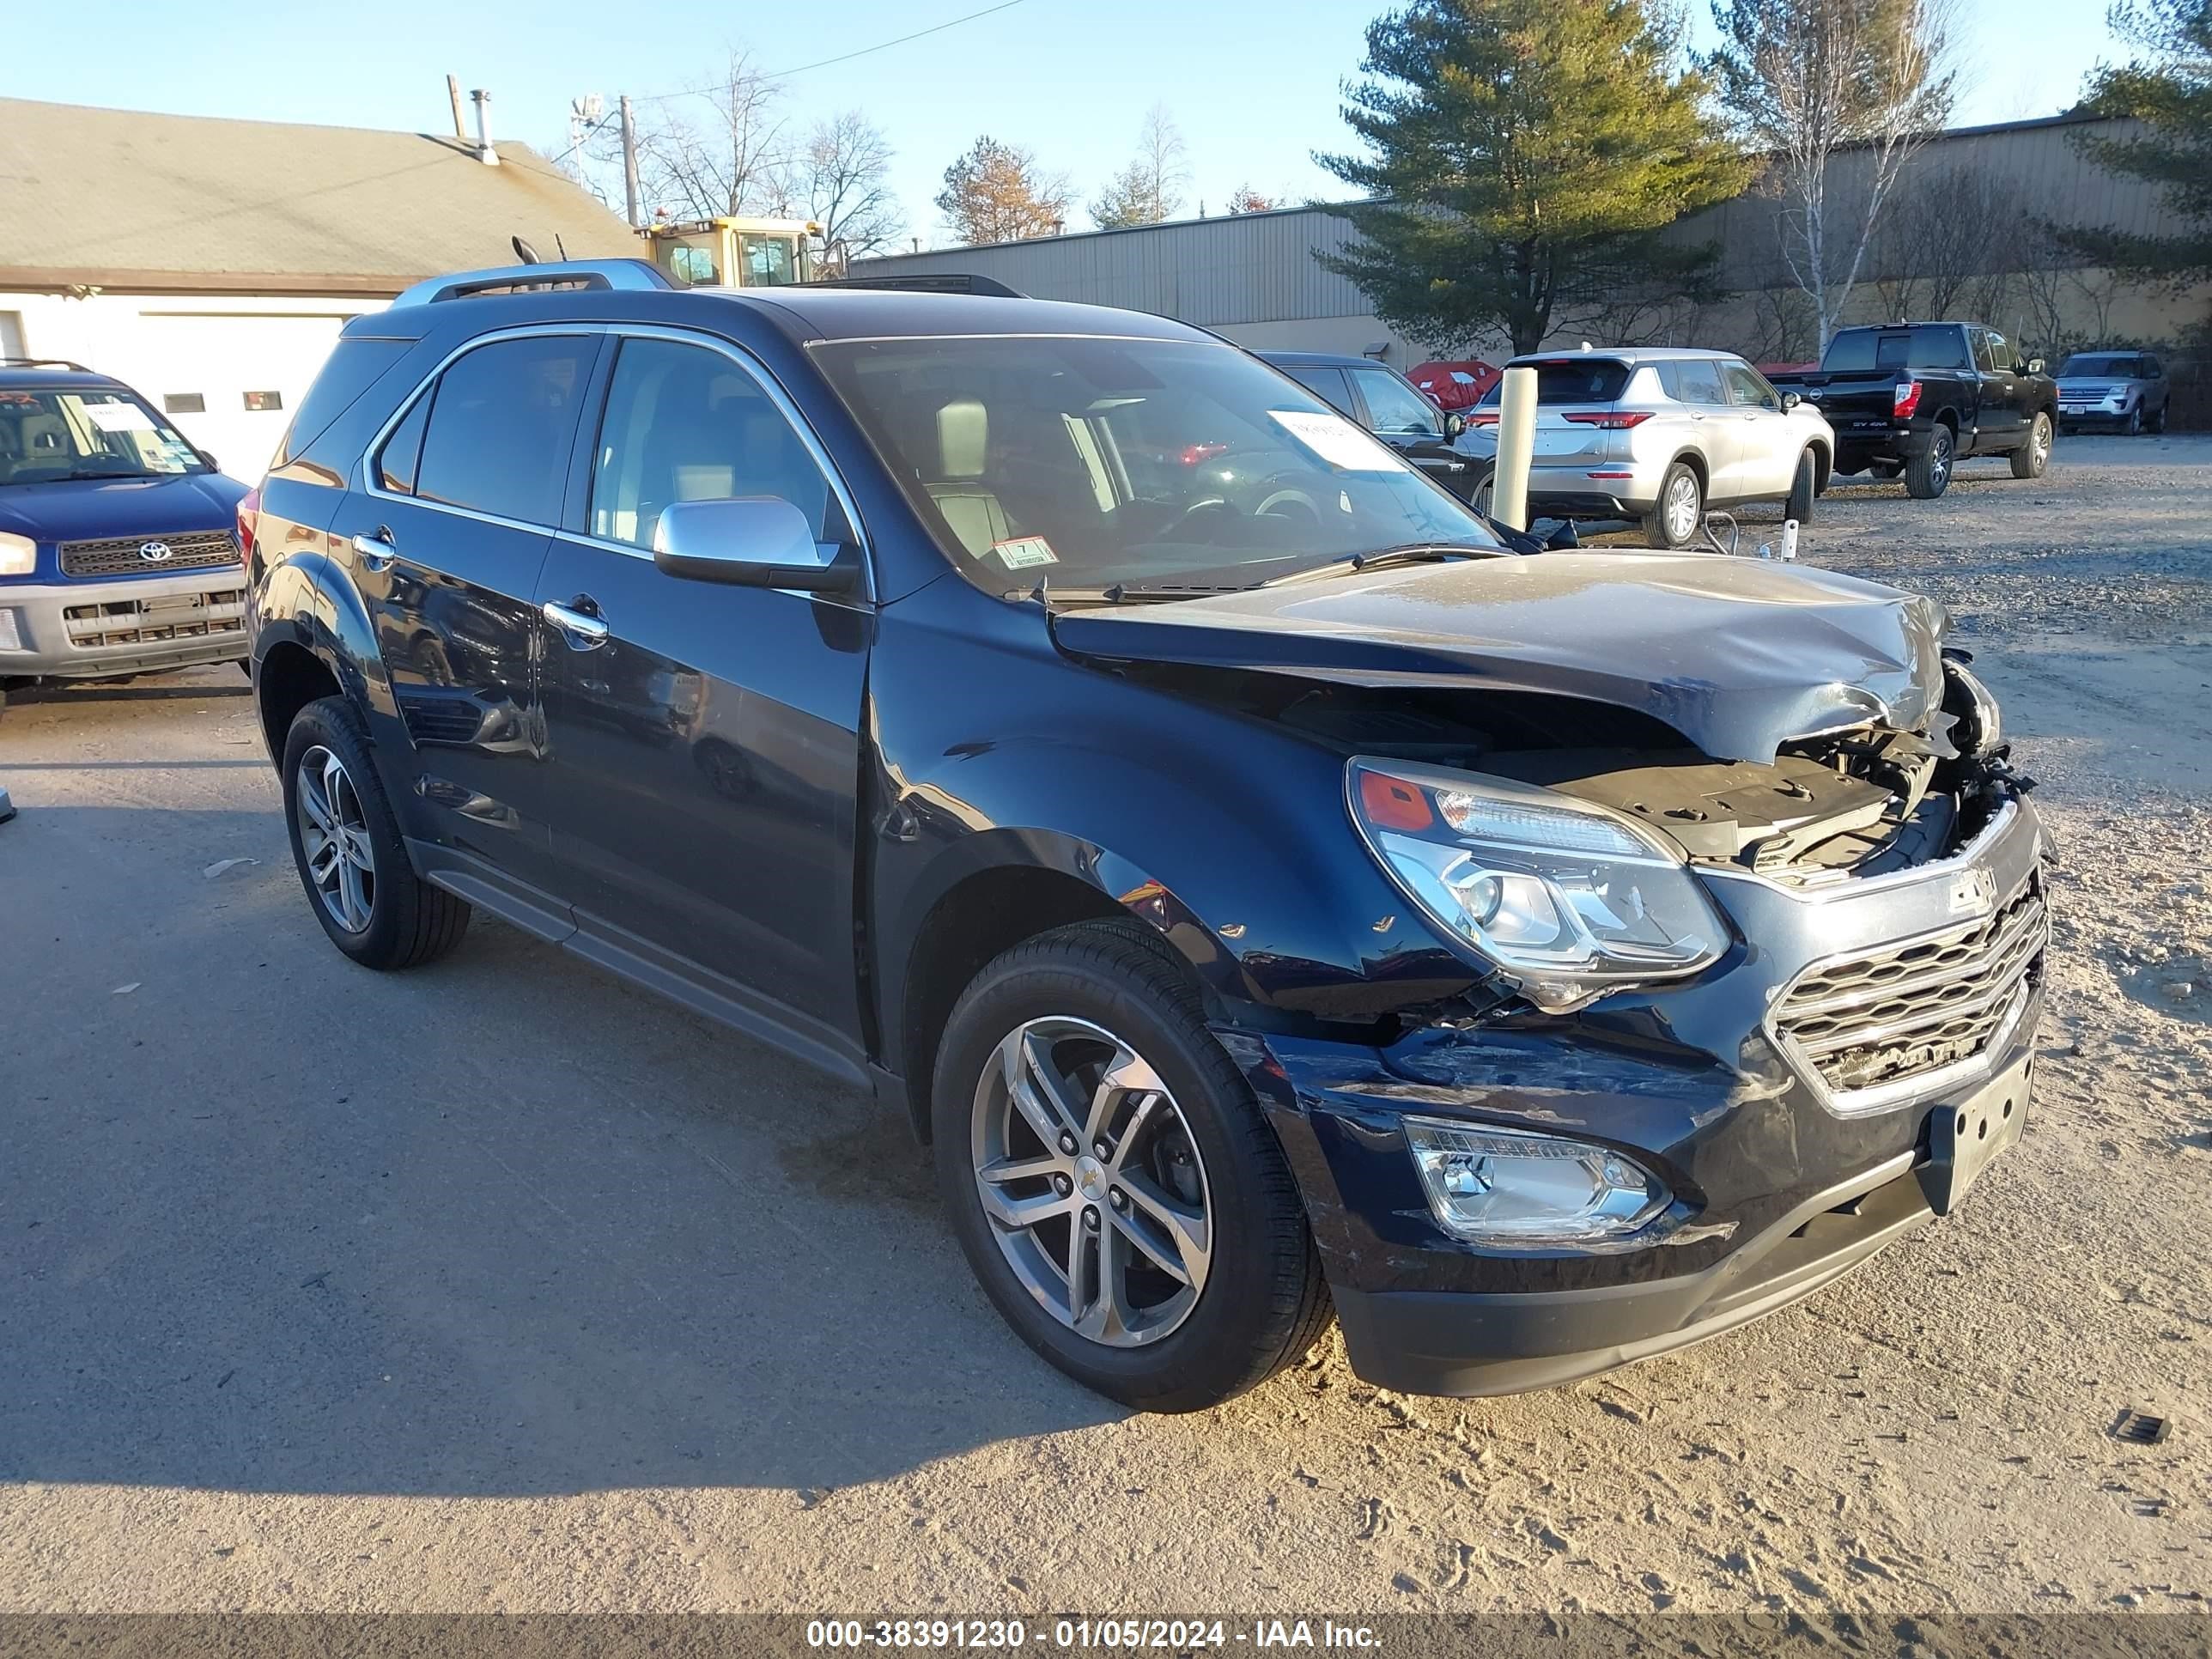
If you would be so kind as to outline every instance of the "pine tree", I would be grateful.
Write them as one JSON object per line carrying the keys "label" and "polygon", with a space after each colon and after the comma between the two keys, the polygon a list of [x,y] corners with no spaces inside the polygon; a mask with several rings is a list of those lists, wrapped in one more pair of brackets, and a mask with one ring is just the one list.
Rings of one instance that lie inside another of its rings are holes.
{"label": "pine tree", "polygon": [[2136,118],[2145,125],[2142,135],[2121,139],[2091,133],[2079,142],[2102,166],[2160,185],[2167,221],[2177,228],[2166,235],[2132,234],[2108,229],[2060,231],[2061,237],[2075,251],[2136,280],[2184,286],[2212,277],[2212,0],[2138,0],[2115,8],[2112,22],[2142,51],[2135,63],[2097,70],[2084,107],[2097,113]]}
{"label": "pine tree", "polygon": [[1460,349],[1504,332],[1516,352],[1534,351],[1554,328],[1600,317],[1625,290],[1660,283],[1692,294],[1709,293],[1717,249],[1663,241],[1658,233],[1685,214],[1741,191],[1751,168],[1707,112],[1708,81],[1683,66],[1678,25],[1652,15],[1643,0],[1417,0],[1369,26],[1364,80],[1347,85],[1345,118],[1370,149],[1365,155],[1317,155],[1316,161],[1375,199],[1332,210],[1350,222],[1358,239],[1322,262],[1352,279],[1387,323],[1438,349]]}

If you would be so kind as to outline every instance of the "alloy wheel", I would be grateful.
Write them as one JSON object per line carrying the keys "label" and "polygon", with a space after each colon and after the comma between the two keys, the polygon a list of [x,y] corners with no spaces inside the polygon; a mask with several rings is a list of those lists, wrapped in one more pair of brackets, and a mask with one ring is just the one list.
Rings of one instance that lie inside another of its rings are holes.
{"label": "alloy wheel", "polygon": [[1931,480],[1940,491],[1948,479],[1952,465],[1953,447],[1945,428],[1938,427],[1932,441],[1929,471]]}
{"label": "alloy wheel", "polygon": [[981,1207],[1003,1257],[1029,1294],[1063,1327],[1109,1347],[1135,1348],[1165,1338],[1185,1322],[1205,1287],[1212,1253],[1212,1211],[1205,1170],[1188,1125],[1164,1080],[1129,1043],[1090,1021],[1055,1016],[1026,1021],[997,1044],[977,1085],[972,1109],[972,1162]]}
{"label": "alloy wheel", "polygon": [[343,763],[330,749],[317,744],[302,754],[296,775],[295,807],[301,849],[311,884],[331,920],[346,933],[359,933],[368,929],[373,918],[376,895],[376,866],[368,829],[358,793]]}
{"label": "alloy wheel", "polygon": [[[2047,417],[2039,413],[2034,420],[2031,440],[2039,471],[2047,460],[2052,448],[2052,428]],[[2136,414],[2136,424],[2130,430],[2140,430],[2140,410]]]}
{"label": "alloy wheel", "polygon": [[1677,476],[1668,487],[1665,505],[1666,520],[1670,539],[1680,543],[1686,540],[1695,533],[1698,520],[1698,490],[1694,478],[1684,472]]}

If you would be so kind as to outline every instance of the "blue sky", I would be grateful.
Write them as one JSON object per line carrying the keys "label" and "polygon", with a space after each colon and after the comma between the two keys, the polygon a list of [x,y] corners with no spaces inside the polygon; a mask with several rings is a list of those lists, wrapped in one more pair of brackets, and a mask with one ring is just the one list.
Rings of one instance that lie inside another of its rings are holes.
{"label": "blue sky", "polygon": [[[493,90],[495,132],[541,145],[564,142],[568,100],[582,93],[657,94],[700,82],[729,43],[750,47],[768,70],[792,69],[960,16],[992,0],[837,0],[836,5],[739,7],[721,0],[384,0],[369,10],[289,0],[226,0],[222,5],[150,4],[106,9],[89,33],[81,9],[42,5],[9,18],[0,94],[190,113],[434,131],[448,126],[443,74]],[[789,116],[799,125],[836,110],[861,107],[890,135],[908,229],[927,246],[945,239],[932,201],[945,167],[981,131],[1032,148],[1047,167],[1071,173],[1080,202],[1129,158],[1146,108],[1164,103],[1186,137],[1194,176],[1186,211],[1217,211],[1240,182],[1291,201],[1342,193],[1310,153],[1347,145],[1337,89],[1360,59],[1364,25],[1382,6],[1367,0],[1024,0],[991,16],[782,82]],[[2075,96],[2087,66],[2122,53],[2104,27],[2104,0],[1960,0],[1968,85],[1955,115],[1965,125],[2056,112]]]}

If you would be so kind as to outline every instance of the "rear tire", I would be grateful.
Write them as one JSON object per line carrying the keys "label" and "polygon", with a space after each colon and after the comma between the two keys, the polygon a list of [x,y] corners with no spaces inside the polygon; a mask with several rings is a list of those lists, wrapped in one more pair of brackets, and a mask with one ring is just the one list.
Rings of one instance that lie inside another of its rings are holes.
{"label": "rear tire", "polygon": [[[2040,477],[2045,471],[2053,446],[2053,422],[2047,413],[2039,410],[2031,421],[2027,442],[2009,453],[2012,477],[2024,480]],[[2140,409],[2136,411],[2130,431],[2140,430]]]}
{"label": "rear tire", "polygon": [[1657,500],[1652,510],[1643,516],[1643,532],[1648,545],[1656,549],[1676,549],[1692,544],[1697,538],[1704,520],[1704,489],[1694,469],[1679,459],[1670,465],[1662,479]]}
{"label": "rear tire", "polygon": [[[963,993],[946,1026],[933,1081],[933,1149],[941,1194],[969,1265],[1003,1318],[1042,1357],[1084,1385],[1132,1407],[1163,1413],[1206,1409],[1253,1388],[1305,1353],[1326,1328],[1333,1310],[1294,1179],[1243,1074],[1206,1028],[1197,995],[1175,960],[1136,925],[1108,921],[1064,927],[1015,946],[989,963]],[[1189,1270],[1172,1278],[1135,1238],[1142,1234]]]}
{"label": "rear tire", "polygon": [[1950,428],[1940,422],[1934,427],[1927,447],[1908,460],[1904,471],[1909,496],[1917,499],[1936,499],[1947,490],[1954,463],[1955,441]]}
{"label": "rear tire", "polygon": [[354,961],[381,971],[419,966],[449,953],[465,935],[472,908],[464,901],[416,876],[357,715],[345,698],[333,696],[309,703],[295,715],[284,744],[282,775],[285,815],[295,861],[313,910],[332,943]]}
{"label": "rear tire", "polygon": [[1800,455],[1790,490],[1784,502],[1784,518],[1796,520],[1801,525],[1810,521],[1813,516],[1814,504],[1819,492],[1819,458],[1814,448],[1808,447]]}

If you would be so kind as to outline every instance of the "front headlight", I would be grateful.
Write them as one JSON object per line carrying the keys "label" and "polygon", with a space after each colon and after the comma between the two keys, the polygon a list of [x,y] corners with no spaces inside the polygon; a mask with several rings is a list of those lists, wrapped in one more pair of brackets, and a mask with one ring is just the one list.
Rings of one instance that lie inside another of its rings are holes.
{"label": "front headlight", "polygon": [[1361,757],[1347,764],[1347,791],[1352,820],[1384,870],[1431,921],[1499,967],[1539,1009],[1565,1013],[1618,987],[1682,976],[1711,964],[1725,948],[1725,925],[1678,853],[1630,820],[1551,792],[1503,780]]}
{"label": "front headlight", "polygon": [[31,538],[10,532],[0,532],[0,576],[28,574],[35,568],[37,544]]}
{"label": "front headlight", "polygon": [[1404,1130],[1433,1214],[1444,1231],[1469,1242],[1503,1247],[1585,1246],[1634,1233],[1672,1201],[1665,1185],[1623,1153],[1590,1143],[1492,1127],[1407,1116]]}

